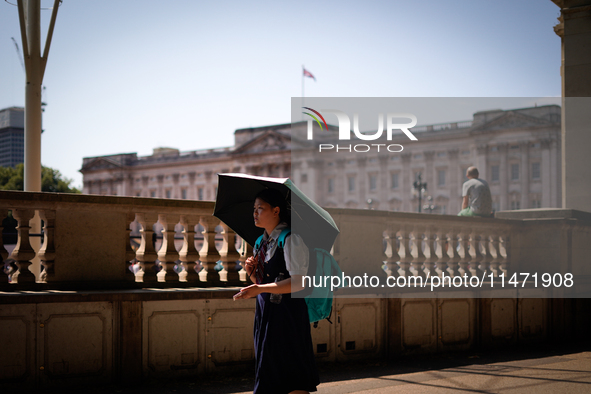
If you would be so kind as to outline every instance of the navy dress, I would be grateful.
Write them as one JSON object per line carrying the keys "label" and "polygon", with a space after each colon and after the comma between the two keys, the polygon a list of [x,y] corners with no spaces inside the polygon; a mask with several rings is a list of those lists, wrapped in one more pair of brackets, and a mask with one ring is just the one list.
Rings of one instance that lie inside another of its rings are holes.
{"label": "navy dress", "polygon": [[[290,293],[282,294],[281,302],[277,304],[270,302],[270,293],[261,293],[257,297],[254,332],[255,357],[256,361],[254,394],[282,394],[297,390],[315,391],[319,381],[313,350],[307,306],[303,298],[292,298]],[[283,249],[277,247],[273,257],[264,264],[264,278],[263,283],[272,283],[281,271],[285,278],[289,278],[289,274],[286,268]]]}

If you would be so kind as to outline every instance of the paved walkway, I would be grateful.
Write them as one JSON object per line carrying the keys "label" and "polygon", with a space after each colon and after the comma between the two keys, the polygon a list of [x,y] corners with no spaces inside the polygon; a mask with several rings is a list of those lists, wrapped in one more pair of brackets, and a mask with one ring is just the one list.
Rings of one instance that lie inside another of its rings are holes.
{"label": "paved walkway", "polygon": [[[317,394],[335,394],[354,393],[373,394],[392,393],[396,394],[501,393],[531,393],[536,394],[591,393],[591,344],[577,346],[556,346],[551,348],[547,345],[494,352],[476,352],[400,358],[397,362],[320,364],[321,382]],[[252,393],[252,375],[248,373],[230,377],[224,376],[181,380],[148,382],[140,387],[127,387],[111,386],[99,388],[87,388],[82,392],[99,394],[106,393],[142,394],[163,393],[243,394]],[[60,393],[69,392],[60,389]]]}

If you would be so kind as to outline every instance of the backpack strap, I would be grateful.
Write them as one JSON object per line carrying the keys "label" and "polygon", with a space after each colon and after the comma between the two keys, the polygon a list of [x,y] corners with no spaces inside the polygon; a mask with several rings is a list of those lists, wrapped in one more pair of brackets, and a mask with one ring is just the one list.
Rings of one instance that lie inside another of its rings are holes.
{"label": "backpack strap", "polygon": [[291,234],[291,230],[290,228],[286,228],[282,230],[278,238],[278,246],[282,249],[284,248],[285,242],[286,237]]}
{"label": "backpack strap", "polygon": [[[277,241],[278,242],[278,246],[282,249],[284,248],[285,242],[286,237],[291,234],[291,230],[290,228],[286,228],[281,231]],[[254,246],[254,250],[257,251],[260,247],[262,243],[264,235],[261,235],[256,241]]]}
{"label": "backpack strap", "polygon": [[260,235],[256,241],[254,246],[254,250],[256,253],[260,247],[262,243],[264,235]]}

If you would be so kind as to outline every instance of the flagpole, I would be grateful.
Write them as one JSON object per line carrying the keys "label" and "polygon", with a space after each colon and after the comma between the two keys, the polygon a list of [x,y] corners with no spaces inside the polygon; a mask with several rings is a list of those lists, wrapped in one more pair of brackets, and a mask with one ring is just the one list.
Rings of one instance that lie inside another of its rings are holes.
{"label": "flagpole", "polygon": [[[303,64],[302,67],[302,71],[301,75],[302,81],[302,107],[306,106],[305,105],[304,85],[305,81],[305,77],[304,72],[305,68]],[[303,120],[303,112],[301,115],[301,119]]]}

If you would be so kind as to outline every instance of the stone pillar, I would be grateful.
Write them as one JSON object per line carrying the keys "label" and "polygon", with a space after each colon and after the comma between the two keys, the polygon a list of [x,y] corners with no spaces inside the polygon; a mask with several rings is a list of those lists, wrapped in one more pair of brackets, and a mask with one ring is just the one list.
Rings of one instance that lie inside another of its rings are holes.
{"label": "stone pillar", "polygon": [[520,142],[521,162],[521,172],[520,176],[521,186],[521,195],[520,208],[525,209],[529,208],[530,204],[529,199],[529,188],[530,184],[529,173],[529,142]]}
{"label": "stone pillar", "polygon": [[563,104],[562,109],[562,208],[577,209],[591,212],[591,182],[587,173],[591,167],[591,156],[588,151],[591,144],[591,134],[588,130],[588,126],[591,122],[591,65],[591,52],[588,47],[591,40],[591,0],[552,0],[561,8],[560,23],[554,27],[555,32],[561,39],[561,53],[562,63],[561,67]]}
{"label": "stone pillar", "polygon": [[164,198],[165,197],[164,193],[163,186],[164,175],[157,175],[157,179],[158,185],[157,193],[156,197],[160,198]]}
{"label": "stone pillar", "polygon": [[144,175],[143,177],[142,175],[142,197],[150,197],[150,194],[148,186],[149,186],[149,177]]}
{"label": "stone pillar", "polygon": [[212,176],[213,172],[211,170],[209,171],[205,171],[205,177],[206,185],[211,185],[211,186],[205,189],[204,198],[206,200],[213,200],[216,198],[215,193],[215,185],[212,184]]}
{"label": "stone pillar", "polygon": [[195,184],[196,172],[193,171],[188,173],[189,181],[189,189],[187,198],[193,200],[197,200],[197,190],[195,186]]}
{"label": "stone pillar", "polygon": [[425,173],[422,181],[427,183],[427,190],[424,196],[425,200],[428,195],[434,196],[433,195],[436,189],[436,185],[435,181],[433,161],[435,153],[434,151],[423,151],[423,155],[425,159]]}
{"label": "stone pillar", "polygon": [[479,171],[479,178],[483,179],[488,182],[490,182],[490,174],[488,171],[488,144],[479,144],[477,147],[477,153],[476,164],[475,164]]}
{"label": "stone pillar", "polygon": [[336,168],[335,189],[335,199],[338,207],[345,207],[345,198],[347,191],[348,187],[347,183],[348,183],[344,170],[345,165],[346,161],[343,159],[336,159],[334,164],[338,167]]}
{"label": "stone pillar", "polygon": [[173,183],[172,198],[175,199],[181,199],[181,195],[179,185],[179,181],[180,175],[177,173],[176,173],[172,175]]}
{"label": "stone pillar", "polygon": [[498,149],[500,158],[499,179],[500,189],[499,210],[504,210],[509,209],[508,202],[508,188],[509,178],[507,162],[508,148],[508,144],[504,143],[498,145]]}
{"label": "stone pillar", "polygon": [[358,175],[357,184],[359,187],[359,196],[360,208],[367,207],[366,199],[367,200],[366,192],[368,185],[368,176],[366,168],[367,159],[366,157],[362,157],[357,159]]}
{"label": "stone pillar", "polygon": [[415,179],[411,179],[411,175],[412,176],[410,167],[411,153],[401,153],[402,167],[402,177],[401,181],[402,199],[402,211],[407,212],[413,212],[411,205],[412,195],[412,184]]}
{"label": "stone pillar", "polygon": [[380,203],[378,209],[383,210],[389,210],[388,201],[388,194],[389,188],[388,183],[389,173],[387,168],[388,164],[389,156],[380,156],[378,158],[380,171],[379,176],[380,183],[379,184],[379,197]]}
{"label": "stone pillar", "polygon": [[459,149],[455,148],[447,151],[447,154],[449,158],[449,172],[450,204],[449,208],[450,210],[449,214],[453,214],[461,210],[461,189],[460,168],[458,159],[459,157]]}

